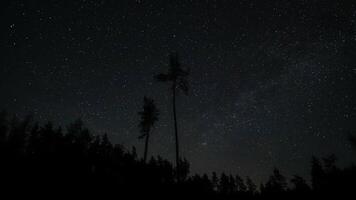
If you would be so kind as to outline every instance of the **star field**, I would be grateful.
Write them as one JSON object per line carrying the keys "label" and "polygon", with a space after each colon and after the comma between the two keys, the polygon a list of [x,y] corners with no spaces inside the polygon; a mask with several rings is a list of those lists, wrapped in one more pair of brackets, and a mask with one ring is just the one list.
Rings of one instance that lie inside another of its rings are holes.
{"label": "star field", "polygon": [[148,155],[158,155],[170,159],[174,158],[174,139],[169,86],[155,82],[154,75],[167,70],[169,53],[175,50],[179,53],[183,66],[190,68],[190,89],[189,96],[178,94],[177,111],[182,155],[190,161],[192,171],[200,173],[216,171],[249,175],[256,181],[264,180],[275,165],[287,176],[297,173],[307,177],[311,155],[322,156],[335,152],[340,164],[348,164],[356,159],[347,140],[348,134],[355,132],[356,50],[356,4],[349,1],[230,1],[226,0],[182,1],[150,1],[146,0],[100,1],[89,0],[77,1],[14,1],[2,2],[0,26],[1,30],[0,101],[1,107],[12,113],[33,113],[38,120],[45,121],[50,120],[64,125],[80,117],[96,134],[108,133],[114,143],[120,143],[129,149],[133,144],[141,155],[143,143],[137,139],[139,117],[137,113],[141,107],[144,94],[154,98],[161,113],[159,121],[153,132]]}

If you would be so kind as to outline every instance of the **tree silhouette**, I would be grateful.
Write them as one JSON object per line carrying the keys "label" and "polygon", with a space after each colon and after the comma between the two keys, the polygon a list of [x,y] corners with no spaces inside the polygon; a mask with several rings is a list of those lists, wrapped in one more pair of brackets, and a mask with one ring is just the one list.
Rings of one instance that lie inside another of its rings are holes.
{"label": "tree silhouette", "polygon": [[356,150],[356,136],[354,135],[349,135],[349,140],[354,149]]}
{"label": "tree silhouette", "polygon": [[149,140],[150,132],[155,122],[158,120],[159,112],[154,103],[154,100],[149,98],[145,96],[144,99],[143,111],[139,112],[139,114],[141,118],[141,120],[139,124],[141,134],[139,137],[139,139],[145,138],[144,158],[144,162],[146,162],[147,159],[148,145]]}
{"label": "tree silhouette", "polygon": [[229,193],[230,183],[229,176],[224,173],[222,173],[220,177],[219,188],[218,192],[219,191],[222,194],[227,195]]}
{"label": "tree silhouette", "polygon": [[246,181],[247,191],[252,195],[254,195],[257,191],[257,187],[256,185],[249,176],[246,177]]}
{"label": "tree silhouette", "polygon": [[7,113],[5,111],[1,111],[0,114],[0,148],[3,148],[6,141],[8,128],[7,123]]}
{"label": "tree silhouette", "polygon": [[181,90],[182,91],[187,95],[188,91],[188,84],[187,79],[186,79],[189,74],[190,73],[186,70],[182,70],[180,62],[176,53],[172,54],[170,54],[170,64],[168,73],[162,73],[155,76],[156,79],[161,82],[171,82],[172,96],[173,113],[174,121],[175,139],[176,157],[177,180],[178,182],[180,179],[180,167],[179,146],[177,121],[176,108],[176,95],[177,89]]}
{"label": "tree silhouette", "polygon": [[278,194],[286,191],[287,185],[286,179],[280,172],[276,167],[273,171],[273,173],[269,178],[268,182],[266,183],[265,188],[266,192],[270,194]]}
{"label": "tree silhouette", "polygon": [[313,156],[312,159],[312,163],[311,176],[312,186],[313,190],[318,191],[322,189],[324,184],[325,174],[324,170],[321,163],[319,159]]}
{"label": "tree silhouette", "polygon": [[180,181],[182,181],[186,180],[190,171],[189,168],[190,170],[190,164],[187,159],[184,158],[179,160],[179,167],[181,168],[177,169],[176,168],[176,173],[178,173],[178,170],[180,174],[179,175]]}
{"label": "tree silhouette", "polygon": [[247,187],[246,186],[244,182],[243,178],[242,178],[238,175],[236,175],[235,178],[236,185],[237,189],[237,191],[241,193],[246,192]]}
{"label": "tree silhouette", "polygon": [[337,171],[336,162],[337,159],[335,155],[333,154],[327,156],[322,158],[324,166],[324,170],[325,172],[330,174],[331,173],[335,173],[333,172]]}
{"label": "tree silhouette", "polygon": [[229,175],[229,193],[232,194],[236,192],[237,190],[236,183],[234,177],[231,175]]}
{"label": "tree silhouette", "polygon": [[29,131],[30,124],[32,120],[32,116],[28,115],[29,116],[26,116],[24,120],[21,121],[18,117],[13,117],[10,123],[11,123],[11,127],[7,138],[9,145],[10,149],[14,154],[18,156],[24,153],[24,149],[26,144],[27,134]]}
{"label": "tree silhouette", "polygon": [[214,191],[218,191],[219,183],[219,179],[216,172],[212,172],[212,178],[211,182],[212,184],[212,188]]}
{"label": "tree silhouette", "polygon": [[293,190],[296,192],[300,194],[304,194],[310,191],[310,188],[306,182],[307,181],[303,178],[297,175],[293,175],[295,176],[291,179],[291,182],[294,186]]}

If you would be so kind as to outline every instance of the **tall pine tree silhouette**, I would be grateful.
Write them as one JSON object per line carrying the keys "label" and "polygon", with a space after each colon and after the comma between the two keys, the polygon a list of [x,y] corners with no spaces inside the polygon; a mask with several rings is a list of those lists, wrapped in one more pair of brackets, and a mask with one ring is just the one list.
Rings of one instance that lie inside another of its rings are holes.
{"label": "tall pine tree silhouette", "polygon": [[177,90],[183,91],[187,96],[188,92],[188,86],[187,77],[190,73],[186,70],[183,70],[179,61],[177,53],[172,53],[174,54],[170,54],[170,64],[168,73],[161,73],[155,76],[156,79],[161,82],[171,82],[172,96],[173,113],[174,121],[175,139],[176,157],[177,182],[178,181],[180,180],[180,167],[179,146],[177,121],[176,108],[176,94]]}
{"label": "tall pine tree silhouette", "polygon": [[143,111],[139,112],[140,117],[141,115],[141,120],[139,126],[141,130],[141,134],[139,137],[139,139],[145,138],[144,161],[145,163],[147,159],[148,145],[149,140],[150,132],[155,122],[158,120],[159,112],[154,103],[154,100],[151,99],[145,96],[144,99]]}

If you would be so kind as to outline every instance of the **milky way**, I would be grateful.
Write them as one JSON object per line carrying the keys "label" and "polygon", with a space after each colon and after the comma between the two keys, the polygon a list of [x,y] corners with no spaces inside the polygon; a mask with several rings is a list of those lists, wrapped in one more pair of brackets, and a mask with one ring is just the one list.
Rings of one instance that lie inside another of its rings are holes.
{"label": "milky way", "polygon": [[354,154],[347,140],[349,134],[355,133],[356,49],[356,4],[349,1],[192,1],[132,1],[20,1],[1,2],[1,34],[0,101],[1,107],[11,113],[25,114],[33,113],[35,118],[43,122],[49,120],[64,126],[77,118],[82,118],[95,134],[108,133],[114,143],[120,143],[129,148],[134,144],[141,153],[143,143],[136,138],[139,134],[137,113],[141,108],[144,94],[154,98],[161,112],[160,119],[153,133],[149,153],[170,159],[174,158],[174,147],[170,89],[168,85],[155,82],[153,76],[168,69],[168,53],[175,51],[179,53],[183,66],[190,69],[190,91],[188,96],[178,94],[178,115],[182,154],[191,162],[192,172],[209,173],[213,171],[237,173],[243,176],[249,175],[257,181],[264,180],[275,166],[288,176],[296,173],[307,177],[312,155],[322,156],[335,152],[341,166],[354,161]]}

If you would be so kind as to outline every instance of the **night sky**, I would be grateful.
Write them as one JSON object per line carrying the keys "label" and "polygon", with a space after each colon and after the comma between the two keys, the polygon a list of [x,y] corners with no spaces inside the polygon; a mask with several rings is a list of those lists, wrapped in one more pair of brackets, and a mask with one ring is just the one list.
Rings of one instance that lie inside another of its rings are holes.
{"label": "night sky", "polygon": [[144,95],[154,98],[161,113],[152,135],[149,148],[149,155],[158,155],[174,161],[174,134],[170,85],[154,81],[154,75],[168,70],[169,52],[178,52],[183,68],[190,68],[189,82],[190,90],[188,97],[179,92],[177,99],[178,126],[180,135],[181,155],[190,160],[192,172],[205,173],[217,172],[238,173],[243,177],[249,175],[256,181],[265,180],[276,165],[287,177],[297,173],[308,178],[311,155],[322,156],[335,152],[340,166],[348,165],[355,161],[355,155],[346,137],[356,131],[356,2],[351,1],[307,0],[303,1],[211,0],[197,1],[146,0],[108,1],[100,0],[65,1],[61,0],[25,1],[12,0],[7,2],[2,0],[0,10],[0,56],[0,109],[5,109],[10,113],[22,115],[32,113],[41,123],[49,120],[64,126],[78,118],[82,118],[88,127],[96,134],[107,133],[114,143],[121,143],[129,150],[133,144],[141,157],[144,143],[137,139],[139,132],[138,124],[140,119],[137,113],[141,110]]}

